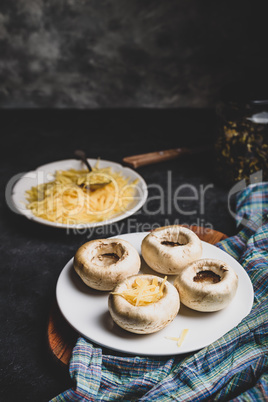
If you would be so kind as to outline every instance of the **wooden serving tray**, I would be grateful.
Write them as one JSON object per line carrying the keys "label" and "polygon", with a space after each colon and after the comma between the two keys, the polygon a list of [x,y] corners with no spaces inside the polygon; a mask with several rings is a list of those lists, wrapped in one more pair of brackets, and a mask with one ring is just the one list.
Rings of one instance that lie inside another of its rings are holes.
{"label": "wooden serving tray", "polygon": [[[71,355],[76,342],[79,335],[67,322],[62,315],[55,300],[52,305],[49,316],[47,333],[48,337],[48,342],[49,348],[55,358],[61,363],[65,366],[68,366]],[[202,228],[197,226],[190,226],[188,227],[197,234],[201,240],[205,241],[211,244],[215,244],[220,241],[228,237],[221,232],[206,228]]]}

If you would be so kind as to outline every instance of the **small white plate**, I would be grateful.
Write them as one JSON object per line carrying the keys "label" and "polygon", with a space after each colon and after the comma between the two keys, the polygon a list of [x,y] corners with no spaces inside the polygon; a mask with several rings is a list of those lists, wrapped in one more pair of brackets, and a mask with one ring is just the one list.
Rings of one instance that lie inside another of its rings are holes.
{"label": "small white plate", "polygon": [[[121,173],[131,181],[138,179],[133,201],[125,212],[117,215],[107,220],[93,223],[73,224],[65,224],[53,222],[37,217],[26,207],[27,203],[25,192],[33,186],[54,180],[53,174],[58,170],[78,169],[77,170],[85,169],[84,165],[81,161],[73,159],[69,159],[67,160],[59,161],[43,165],[39,167],[34,171],[27,172],[18,180],[12,188],[11,200],[15,211],[30,219],[42,224],[62,228],[88,228],[111,224],[120,220],[124,219],[138,211],[144,204],[147,198],[148,194],[147,186],[143,178],[135,171],[129,168],[114,162],[103,160],[99,161],[99,168],[111,167],[113,171]],[[89,162],[93,167],[97,161],[96,159],[88,159]]]}
{"label": "small white plate", "polygon": [[[203,249],[202,258],[215,258],[226,262],[234,269],[238,276],[239,280],[237,292],[231,303],[224,309],[218,312],[206,313],[198,312],[181,305],[180,310],[173,322],[159,332],[146,335],[133,334],[122,329],[113,322],[108,310],[108,292],[103,292],[91,289],[84,284],[73,268],[73,258],[68,262],[59,276],[56,289],[57,302],[63,315],[70,325],[82,335],[95,343],[114,350],[137,355],[155,356],[166,355],[175,355],[190,352],[201,349],[218,339],[238,324],[251,310],[253,304],[254,294],[252,284],[245,270],[233,257],[215,246],[202,241]],[[135,233],[125,234],[117,237],[129,241],[141,254],[141,241],[147,233],[142,233]],[[169,337],[179,337],[182,330],[187,328],[189,330],[182,346],[178,347],[175,341],[165,338]],[[164,277],[151,270],[142,258],[141,273],[148,273]],[[172,282],[175,278],[171,276],[167,278]]]}

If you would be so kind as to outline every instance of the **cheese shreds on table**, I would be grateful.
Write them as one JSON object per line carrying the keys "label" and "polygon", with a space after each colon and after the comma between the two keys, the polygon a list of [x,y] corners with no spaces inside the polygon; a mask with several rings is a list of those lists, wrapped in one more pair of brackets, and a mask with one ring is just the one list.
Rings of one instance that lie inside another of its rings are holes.
{"label": "cheese shreds on table", "polygon": [[[86,170],[59,170],[54,173],[54,180],[49,182],[40,184],[26,191],[27,207],[37,217],[50,221],[65,224],[69,224],[92,223],[106,220],[110,218],[126,211],[133,200],[135,195],[137,180],[131,181],[119,172],[114,172],[111,167],[105,168],[98,168],[98,161],[91,173]],[[108,181],[110,183],[93,191],[89,190],[91,183]]]}
{"label": "cheese shreds on table", "polygon": [[182,344],[189,330],[190,329],[183,329],[181,333],[180,337],[165,337],[168,339],[173,340],[177,342],[177,346],[180,347]]}
{"label": "cheese shreds on table", "polygon": [[152,280],[144,279],[138,276],[131,285],[129,284],[127,285],[127,289],[121,292],[111,292],[115,295],[119,295],[123,297],[130,303],[135,306],[145,306],[149,304],[154,303],[158,301],[162,298],[165,284],[167,278],[166,276],[159,287],[158,278],[153,278]]}

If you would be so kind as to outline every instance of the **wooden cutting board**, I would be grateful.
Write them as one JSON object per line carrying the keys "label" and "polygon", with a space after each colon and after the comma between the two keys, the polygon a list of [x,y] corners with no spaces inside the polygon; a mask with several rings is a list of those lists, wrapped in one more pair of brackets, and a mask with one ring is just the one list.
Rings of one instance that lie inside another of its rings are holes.
{"label": "wooden cutting board", "polygon": [[[67,322],[62,315],[58,307],[56,300],[54,300],[50,311],[48,323],[48,328],[47,332],[49,348],[56,360],[65,366],[68,366],[72,351],[75,344],[79,335]],[[197,226],[190,226],[189,228],[197,234],[201,240],[205,241],[211,244],[215,244],[224,239],[228,237],[221,232],[206,228],[202,228]]]}

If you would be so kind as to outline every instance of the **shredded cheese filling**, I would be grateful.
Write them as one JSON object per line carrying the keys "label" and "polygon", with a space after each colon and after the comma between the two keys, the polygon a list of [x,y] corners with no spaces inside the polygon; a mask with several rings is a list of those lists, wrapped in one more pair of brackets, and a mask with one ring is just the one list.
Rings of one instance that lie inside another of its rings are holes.
{"label": "shredded cheese filling", "polygon": [[166,338],[177,342],[177,346],[180,347],[182,344],[189,330],[190,329],[183,329],[181,333],[180,337],[166,337]]}
{"label": "shredded cheese filling", "polygon": [[[98,162],[90,173],[86,170],[77,170],[71,169],[66,171],[60,170],[55,172],[53,181],[37,185],[26,192],[27,206],[35,216],[50,221],[65,224],[93,223],[106,220],[127,210],[129,206],[134,199],[136,188],[137,180],[130,182],[129,178],[125,177],[119,172],[115,172],[110,168],[98,168]],[[108,184],[91,192],[90,185],[104,182]]]}
{"label": "shredded cheese filling", "polygon": [[130,286],[129,282],[127,285],[127,289],[121,292],[111,292],[115,295],[119,295],[123,297],[130,303],[135,306],[145,306],[149,304],[154,303],[160,300],[163,296],[163,292],[166,280],[167,280],[167,275],[162,282],[160,286],[159,286],[157,277],[152,279],[153,280],[148,279],[144,279],[140,277],[136,278],[134,282]]}

